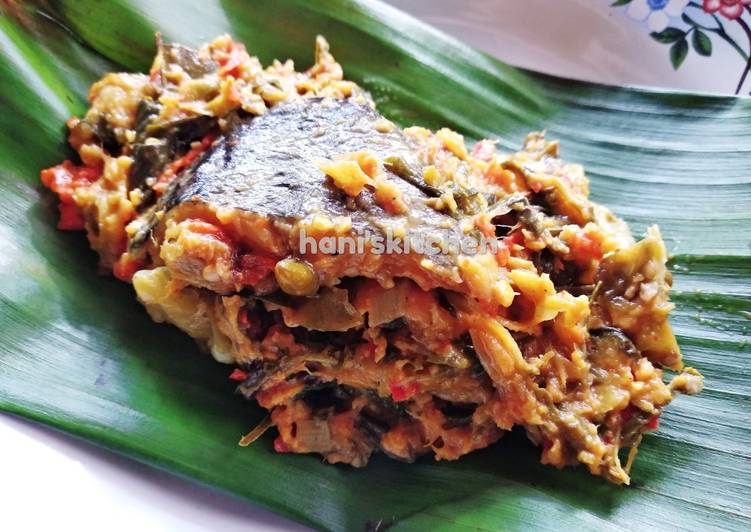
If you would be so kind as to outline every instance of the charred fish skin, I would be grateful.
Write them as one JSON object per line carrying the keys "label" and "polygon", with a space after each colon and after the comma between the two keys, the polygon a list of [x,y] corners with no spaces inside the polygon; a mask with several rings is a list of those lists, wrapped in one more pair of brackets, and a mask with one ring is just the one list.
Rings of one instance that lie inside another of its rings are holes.
{"label": "charred fish skin", "polygon": [[261,116],[242,122],[225,136],[193,167],[179,177],[156,208],[165,212],[187,202],[201,203],[217,207],[250,212],[260,216],[294,222],[317,213],[332,218],[345,216],[351,218],[354,231],[377,230],[384,221],[401,222],[416,232],[444,237],[459,236],[456,219],[429,206],[425,201],[429,196],[419,187],[386,168],[383,170],[409,200],[409,212],[399,215],[390,214],[378,205],[367,190],[353,203],[331,183],[317,165],[318,161],[332,159],[347,153],[368,152],[380,161],[396,158],[409,161],[417,168],[414,142],[396,128],[387,132],[377,131],[375,124],[384,119],[367,100],[363,103],[346,100],[308,98],[280,104]]}
{"label": "charred fish skin", "polygon": [[175,204],[196,199],[213,205],[250,211],[260,215],[281,218],[298,218],[317,211],[335,216],[347,214],[343,205],[335,199],[336,189],[332,187],[322,187],[323,176],[315,162],[349,152],[370,151],[377,157],[409,154],[413,147],[400,132],[379,133],[372,126],[381,116],[368,105],[359,105],[348,100],[305,99],[279,105],[265,114],[241,124],[218,143],[210,154],[194,168],[176,191]]}

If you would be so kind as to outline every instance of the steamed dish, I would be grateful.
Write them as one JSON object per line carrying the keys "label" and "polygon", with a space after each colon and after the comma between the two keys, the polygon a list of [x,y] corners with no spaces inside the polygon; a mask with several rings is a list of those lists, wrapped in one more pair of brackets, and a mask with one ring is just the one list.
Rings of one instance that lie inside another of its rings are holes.
{"label": "steamed dish", "polygon": [[[633,454],[644,433],[658,428],[659,415],[677,392],[696,393],[701,389],[701,375],[684,365],[668,320],[670,278],[664,244],[655,226],[637,243],[624,222],[588,198],[588,181],[582,167],[560,160],[558,144],[537,133],[529,134],[518,153],[499,153],[491,139],[468,146],[461,135],[448,129],[401,128],[379,114],[368,93],[345,77],[323,38],[317,40],[314,66],[298,73],[290,60],[265,67],[226,35],[197,50],[160,42],[150,74],[108,74],[91,87],[89,112],[69,121],[69,141],[80,157],[42,171],[42,182],[60,196],[60,229],[85,231],[103,269],[131,284],[153,320],[172,323],[194,338],[219,361],[229,364],[240,393],[269,411],[269,419],[242,440],[249,443],[272,425],[278,431],[273,447],[280,452],[318,453],[330,462],[364,466],[375,451],[407,462],[427,454],[451,460],[492,443],[517,424],[541,450],[542,462],[556,466],[580,463],[614,483],[626,483]],[[666,383],[663,368],[676,372]]]}

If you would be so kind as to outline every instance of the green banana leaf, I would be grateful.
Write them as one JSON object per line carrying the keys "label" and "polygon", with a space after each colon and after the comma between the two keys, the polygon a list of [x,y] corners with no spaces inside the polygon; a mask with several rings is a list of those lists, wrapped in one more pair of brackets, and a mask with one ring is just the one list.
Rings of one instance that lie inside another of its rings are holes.
{"label": "green banana leaf", "polygon": [[[246,498],[310,526],[335,530],[394,527],[407,529],[751,529],[751,447],[751,346],[751,99],[609,87],[554,78],[510,68],[385,5],[372,1],[242,0],[65,0],[33,3],[0,2],[0,282],[0,409],[48,424],[134,458]],[[237,441],[263,414],[233,393],[227,367],[215,363],[178,330],[151,322],[127,285],[96,275],[96,260],[82,235],[57,232],[54,199],[38,185],[39,170],[72,155],[65,143],[64,120],[85,110],[87,86],[109,70],[146,70],[153,54],[156,30],[167,39],[193,46],[228,31],[264,60],[292,57],[300,68],[311,64],[315,34],[325,34],[347,75],[372,92],[382,112],[402,125],[449,126],[471,138],[496,137],[504,148],[518,148],[526,131],[547,128],[550,137],[561,139],[565,158],[585,164],[595,200],[610,206],[639,232],[652,223],[660,224],[674,258],[674,326],[687,361],[706,376],[706,391],[694,398],[680,398],[666,411],[659,431],[645,437],[628,488],[610,485],[579,468],[558,470],[538,464],[539,452],[516,431],[494,446],[448,464],[423,459],[410,466],[377,456],[365,470],[325,465],[316,456],[274,455],[269,434],[248,448],[237,447]]]}

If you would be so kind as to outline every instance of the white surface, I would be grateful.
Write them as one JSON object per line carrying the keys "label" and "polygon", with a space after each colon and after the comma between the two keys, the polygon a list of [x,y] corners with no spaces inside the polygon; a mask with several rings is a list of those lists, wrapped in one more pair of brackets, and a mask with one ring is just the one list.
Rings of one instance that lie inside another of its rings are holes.
{"label": "white surface", "polygon": [[[104,529],[111,531],[133,531],[272,530],[302,528],[252,505],[114,455],[53,431],[4,415],[0,415],[0,528],[14,531],[76,529],[83,532]],[[710,59],[691,53],[682,68],[676,72],[670,67],[667,48],[649,37],[648,25],[657,22],[632,20],[624,8],[609,8],[609,0],[393,0],[391,2],[467,42],[516,65],[576,78],[611,83],[639,84],[725,92],[733,92],[742,68],[739,59],[718,42]]]}
{"label": "white surface", "polygon": [[179,531],[184,532],[214,531],[231,532],[248,531],[307,530],[303,527],[246,502],[119,456],[48,428],[4,414],[0,414],[0,530],[11,532],[62,531],[73,530],[80,532],[98,531],[121,532]]}

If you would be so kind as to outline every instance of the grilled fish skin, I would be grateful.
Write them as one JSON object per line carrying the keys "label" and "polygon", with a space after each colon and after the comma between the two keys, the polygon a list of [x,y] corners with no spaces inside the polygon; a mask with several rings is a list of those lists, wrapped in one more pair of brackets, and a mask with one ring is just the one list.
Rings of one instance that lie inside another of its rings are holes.
{"label": "grilled fish skin", "polygon": [[[404,228],[411,241],[459,241],[451,239],[474,238],[463,233],[459,227],[458,218],[437,210],[427,203],[433,195],[429,189],[384,165],[382,176],[396,185],[410,208],[403,214],[390,213],[377,203],[372,190],[366,189],[354,199],[335,186],[318,167],[319,161],[334,159],[348,153],[367,152],[379,160],[398,160],[413,170],[421,182],[422,167],[416,155],[417,145],[397,128],[379,131],[376,125],[384,120],[368,100],[358,103],[351,99],[305,98],[282,103],[262,115],[242,122],[224,136],[195,164],[176,179],[153,210],[144,215],[149,221],[131,238],[130,249],[136,248],[145,241],[159,220],[180,219],[182,212],[203,208],[218,209],[265,219],[280,227],[288,227],[319,214],[329,219],[349,218],[353,235],[384,234],[388,227]],[[438,268],[452,268],[457,256],[448,253],[430,257]]]}

